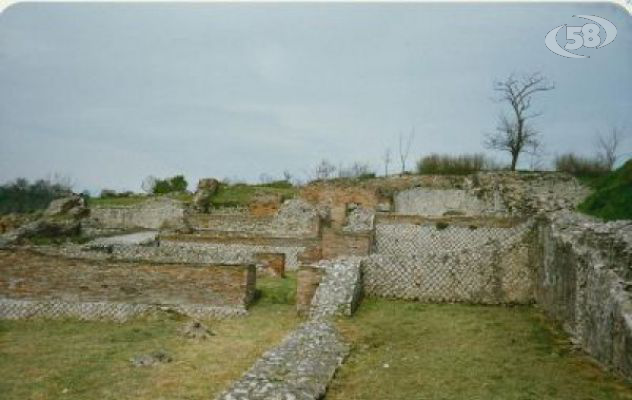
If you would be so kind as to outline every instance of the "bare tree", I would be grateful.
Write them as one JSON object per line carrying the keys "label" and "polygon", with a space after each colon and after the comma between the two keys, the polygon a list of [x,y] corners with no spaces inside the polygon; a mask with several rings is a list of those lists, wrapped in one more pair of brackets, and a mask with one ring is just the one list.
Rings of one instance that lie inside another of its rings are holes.
{"label": "bare tree", "polygon": [[528,147],[525,152],[530,155],[530,170],[535,171],[542,170],[543,166],[543,157],[545,153],[543,147],[542,141],[533,141]]}
{"label": "bare tree", "polygon": [[335,171],[336,167],[324,158],[315,168],[313,175],[314,179],[318,180],[322,180],[330,178]]}
{"label": "bare tree", "polygon": [[623,138],[622,132],[619,128],[613,127],[607,135],[597,134],[597,138],[596,142],[598,149],[598,159],[610,170],[612,170],[618,157],[618,148]]}
{"label": "bare tree", "polygon": [[348,167],[344,167],[341,163],[338,169],[338,177],[343,178],[355,178],[364,177],[370,175],[374,175],[374,172],[371,167],[368,163],[358,162],[357,161],[353,163]]}
{"label": "bare tree", "polygon": [[292,182],[292,179],[293,177],[290,171],[286,169],[286,170],[283,171],[283,180],[287,181],[288,182]]}
{"label": "bare tree", "polygon": [[259,180],[260,184],[268,184],[274,181],[274,177],[266,173],[261,173],[259,176]]}
{"label": "bare tree", "polygon": [[530,120],[541,114],[531,111],[532,101],[533,96],[538,93],[552,90],[555,86],[539,73],[535,73],[521,78],[515,78],[513,75],[503,81],[494,82],[494,90],[500,93],[499,101],[508,103],[511,109],[510,116],[501,113],[495,133],[489,134],[484,143],[486,147],[490,149],[509,152],[511,156],[511,170],[515,171],[519,156],[524,151],[533,146],[535,142],[539,142],[538,133],[530,124]]}
{"label": "bare tree", "polygon": [[398,147],[399,155],[401,166],[401,171],[402,173],[406,172],[406,164],[410,151],[411,146],[415,136],[415,129],[414,126],[406,137],[400,130],[398,139],[399,139],[398,143]]}
{"label": "bare tree", "polygon": [[148,194],[152,194],[158,180],[155,176],[151,175],[149,175],[142,181],[141,186],[142,190],[146,192]]}
{"label": "bare tree", "polygon": [[389,147],[390,148],[386,148],[382,156],[382,159],[384,163],[384,176],[388,176],[388,172],[389,166],[392,160],[391,148]]}

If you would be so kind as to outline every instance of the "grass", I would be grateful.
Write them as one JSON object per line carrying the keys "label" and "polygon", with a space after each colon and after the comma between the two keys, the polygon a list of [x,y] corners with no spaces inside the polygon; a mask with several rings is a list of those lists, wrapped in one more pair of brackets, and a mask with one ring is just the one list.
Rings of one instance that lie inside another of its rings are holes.
{"label": "grass", "polygon": [[150,195],[138,194],[126,196],[108,197],[98,197],[90,198],[88,201],[89,206],[94,207],[112,207],[131,206],[139,204],[151,199],[166,197],[185,202],[190,202],[192,199],[192,194],[185,192],[178,193],[173,193],[161,195]]}
{"label": "grass", "polygon": [[218,191],[211,200],[211,204],[215,207],[245,207],[253,200],[255,196],[269,194],[276,195],[280,195],[282,199],[286,199],[294,197],[297,193],[297,189],[291,185],[278,183],[280,184],[255,185],[239,184],[230,185],[224,184],[220,184]]}
{"label": "grass", "polygon": [[473,399],[532,400],[560,399],[579,400],[632,399],[632,389],[621,381],[607,375],[584,356],[573,351],[566,337],[544,320],[538,310],[532,307],[494,307],[459,305],[428,305],[395,301],[369,299],[364,301],[355,318],[338,321],[343,333],[353,344],[351,354],[334,379],[328,391],[327,400],[381,399],[448,400]]}
{"label": "grass", "polygon": [[[0,321],[0,397],[5,400],[20,399],[206,399],[214,397],[236,379],[265,351],[276,343],[299,322],[287,293],[294,285],[292,276],[284,280],[260,279],[261,297],[247,317],[228,320],[205,322],[216,335],[205,341],[197,342],[182,338],[178,332],[184,321],[181,316],[164,314],[158,317],[149,317],[122,324],[95,322],[35,320],[31,321]],[[130,357],[163,349],[173,357],[173,362],[152,367],[136,368],[128,361]]]}
{"label": "grass", "polygon": [[598,177],[588,177],[581,180],[594,189],[594,192],[581,203],[578,208],[582,212],[607,220],[632,219],[632,160],[630,160],[618,169],[604,176]]}

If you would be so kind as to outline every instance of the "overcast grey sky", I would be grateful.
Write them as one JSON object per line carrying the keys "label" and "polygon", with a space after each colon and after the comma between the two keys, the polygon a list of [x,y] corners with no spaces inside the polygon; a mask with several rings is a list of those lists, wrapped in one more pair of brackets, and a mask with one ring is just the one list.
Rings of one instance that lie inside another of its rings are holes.
{"label": "overcast grey sky", "polygon": [[[482,135],[493,130],[500,105],[493,101],[492,81],[513,73],[540,71],[556,82],[557,90],[539,96],[536,107],[545,113],[536,121],[550,155],[570,151],[586,154],[594,152],[593,134],[617,124],[632,133],[632,19],[620,7],[602,4],[96,4],[15,4],[0,15],[0,183],[17,177],[40,178],[56,172],[73,178],[76,190],[106,188],[139,190],[142,179],[148,175],[167,176],[182,172],[193,184],[199,177],[236,177],[256,181],[261,173],[280,176],[285,168],[300,176],[324,157],[335,163],[365,160],[381,171],[380,157],[385,147],[396,147],[397,132],[417,128],[412,157],[432,152],[483,152]],[[562,24],[581,25],[589,21],[571,17],[579,13],[606,17],[619,28],[614,43],[597,50],[578,50],[590,59],[567,59],[554,54],[544,46],[545,33]],[[622,151],[632,151],[632,140],[629,136]]]}

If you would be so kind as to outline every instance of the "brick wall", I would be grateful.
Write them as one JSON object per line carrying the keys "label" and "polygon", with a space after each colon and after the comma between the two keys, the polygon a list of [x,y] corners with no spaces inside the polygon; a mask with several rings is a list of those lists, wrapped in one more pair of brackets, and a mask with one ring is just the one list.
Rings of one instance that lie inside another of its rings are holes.
{"label": "brick wall", "polygon": [[164,264],[149,262],[130,263],[101,260],[72,259],[61,257],[46,256],[25,251],[1,251],[0,256],[0,297],[13,300],[57,301],[75,303],[108,302],[138,304],[184,305],[198,305],[245,308],[253,298],[255,289],[255,272],[254,265],[204,265]]}
{"label": "brick wall", "polygon": [[334,228],[324,228],[322,231],[322,259],[333,259],[343,255],[358,256],[362,256],[369,255],[372,249],[373,241],[373,232],[360,232],[354,233],[348,232],[344,232]]}

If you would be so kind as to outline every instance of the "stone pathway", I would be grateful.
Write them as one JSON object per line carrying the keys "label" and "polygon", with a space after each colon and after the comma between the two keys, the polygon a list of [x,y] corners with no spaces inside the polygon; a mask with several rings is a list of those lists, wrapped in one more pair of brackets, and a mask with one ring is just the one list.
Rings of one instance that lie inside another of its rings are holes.
{"label": "stone pathway", "polygon": [[317,266],[324,269],[324,275],[313,299],[308,322],[302,324],[285,338],[282,343],[267,352],[237,381],[227,390],[220,395],[216,400],[312,400],[321,399],[325,394],[328,383],[333,377],[335,372],[349,353],[349,348],[330,319],[337,315],[351,315],[355,309],[361,294],[360,258],[342,258],[337,260],[320,262]]}

